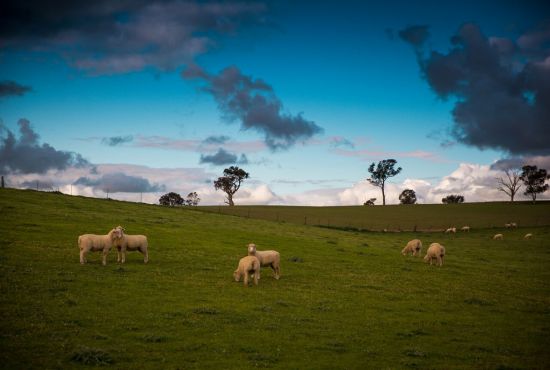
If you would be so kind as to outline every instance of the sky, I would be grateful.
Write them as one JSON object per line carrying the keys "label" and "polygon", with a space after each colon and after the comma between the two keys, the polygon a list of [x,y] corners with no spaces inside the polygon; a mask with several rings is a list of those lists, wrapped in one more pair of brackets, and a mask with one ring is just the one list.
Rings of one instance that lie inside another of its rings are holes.
{"label": "sky", "polygon": [[10,187],[58,190],[68,194],[157,203],[162,194],[173,191],[183,195],[196,191],[204,204],[224,204],[224,194],[214,189],[213,182],[228,166],[239,166],[251,174],[234,198],[236,204],[331,205],[358,205],[373,197],[381,203],[381,190],[367,183],[369,164],[392,158],[403,170],[387,182],[387,203],[399,203],[398,196],[405,189],[415,189],[419,203],[438,203],[448,194],[463,194],[467,201],[508,200],[507,195],[497,190],[496,180],[504,169],[528,164],[550,169],[550,7],[541,1],[467,1],[443,3],[430,1],[182,1],[178,0],[128,1],[7,1],[0,4],[0,172]]}

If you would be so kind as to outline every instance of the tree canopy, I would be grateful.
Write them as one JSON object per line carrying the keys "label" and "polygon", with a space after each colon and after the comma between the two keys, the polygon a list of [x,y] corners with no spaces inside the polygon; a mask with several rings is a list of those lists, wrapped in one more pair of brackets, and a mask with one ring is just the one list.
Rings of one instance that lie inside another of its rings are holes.
{"label": "tree canopy", "polygon": [[550,177],[545,169],[538,169],[537,166],[526,165],[522,167],[522,173],[520,177],[524,184],[526,189],[523,195],[531,196],[533,203],[535,203],[538,194],[541,194],[548,190],[549,186],[546,182]]}
{"label": "tree canopy", "polygon": [[169,193],[162,195],[159,200],[159,204],[165,206],[181,206],[184,202],[183,198],[177,193],[173,192],[169,192]]}
{"label": "tree canopy", "polygon": [[417,200],[416,194],[414,190],[410,189],[405,189],[399,196],[400,203],[403,204],[415,204]]}
{"label": "tree canopy", "polygon": [[216,190],[220,190],[220,189],[226,193],[226,199],[225,203],[230,206],[234,206],[233,196],[239,189],[242,183],[245,179],[249,178],[249,173],[240,168],[236,166],[231,166],[231,167],[224,169],[223,175],[214,181],[214,186]]}
{"label": "tree canopy", "polygon": [[385,183],[388,178],[395,176],[401,172],[402,167],[394,168],[397,162],[395,159],[387,159],[380,161],[377,165],[373,162],[368,168],[368,172],[371,173],[371,177],[367,179],[369,183],[380,188],[382,192],[383,205],[387,204],[385,203]]}

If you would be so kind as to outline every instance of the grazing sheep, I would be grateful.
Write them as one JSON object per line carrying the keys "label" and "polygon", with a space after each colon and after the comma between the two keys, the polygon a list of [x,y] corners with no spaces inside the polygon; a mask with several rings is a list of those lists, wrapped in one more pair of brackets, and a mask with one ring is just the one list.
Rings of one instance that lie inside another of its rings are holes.
{"label": "grazing sheep", "polygon": [[428,249],[424,258],[424,261],[428,262],[429,261],[431,266],[433,260],[436,260],[435,264],[441,266],[442,266],[444,257],[445,255],[445,247],[442,245],[438,243],[432,243]]}
{"label": "grazing sheep", "polygon": [[270,266],[274,272],[274,276],[277,281],[280,277],[280,256],[279,252],[273,250],[261,251],[257,251],[255,244],[252,243],[248,245],[248,255],[257,257],[260,262],[260,266]]}
{"label": "grazing sheep", "polygon": [[468,232],[470,231],[470,227],[468,226],[463,226],[461,229],[461,231]]}
{"label": "grazing sheep", "polygon": [[249,280],[249,276],[252,275],[254,284],[258,286],[258,281],[260,273],[260,261],[254,256],[247,256],[240,259],[238,266],[238,268],[234,271],[233,275],[236,282],[239,282],[242,275],[244,277],[243,282],[244,286],[248,287]]}
{"label": "grazing sheep", "polygon": [[144,255],[144,263],[148,263],[148,241],[146,236],[142,235],[129,235],[124,233],[125,229],[118,225],[116,229],[120,230],[122,237],[117,240],[115,244],[117,248],[117,262],[121,263],[125,263],[126,251],[138,251]]}
{"label": "grazing sheep", "polygon": [[446,228],[445,233],[456,233],[456,227],[451,227],[447,229]]}
{"label": "grazing sheep", "polygon": [[496,234],[493,236],[493,240],[502,240],[503,238],[503,234]]}
{"label": "grazing sheep", "polygon": [[102,264],[106,265],[107,256],[110,251],[111,247],[119,241],[122,237],[122,230],[117,228],[113,228],[109,233],[105,235],[85,234],[78,236],[78,243],[80,251],[80,263],[83,264],[87,263],[86,256],[88,252],[93,251],[103,251],[102,260]]}
{"label": "grazing sheep", "polygon": [[414,256],[419,255],[419,257],[421,253],[422,243],[419,239],[414,239],[410,241],[409,241],[402,251],[401,254],[406,255],[410,253]]}
{"label": "grazing sheep", "polygon": [[505,223],[504,227],[505,225],[505,228],[511,228],[512,226],[512,224],[510,223]]}
{"label": "grazing sheep", "polygon": [[513,222],[511,222],[510,225],[511,228],[517,228],[517,223]]}
{"label": "grazing sheep", "polygon": [[531,239],[533,235],[531,234],[533,233],[527,233],[524,237],[524,239],[529,240],[527,239]]}

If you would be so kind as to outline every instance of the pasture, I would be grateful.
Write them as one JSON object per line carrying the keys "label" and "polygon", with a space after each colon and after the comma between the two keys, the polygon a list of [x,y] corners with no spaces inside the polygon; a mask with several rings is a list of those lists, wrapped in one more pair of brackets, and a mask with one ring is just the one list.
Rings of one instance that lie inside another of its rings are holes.
{"label": "pasture", "polygon": [[[347,231],[219,214],[186,208],[174,208],[0,188],[0,304],[1,310],[0,367],[7,369],[23,368],[86,368],[93,364],[115,369],[223,369],[270,368],[276,369],[455,368],[504,369],[550,368],[550,242],[550,228],[539,221],[549,213],[541,213],[530,223],[518,217],[519,230],[485,229],[488,216],[485,206],[476,204],[476,220],[462,219],[473,227],[472,232],[446,236],[442,232],[392,233]],[[150,246],[150,263],[144,266],[140,253],[129,253],[125,265],[116,264],[116,253],[112,250],[106,267],[101,265],[100,253],[90,254],[88,265],[80,265],[76,238],[83,233],[105,234],[116,225],[123,225],[129,234],[147,234]],[[259,249],[277,249],[281,254],[281,280],[274,280],[270,271],[263,269],[259,286],[246,288],[232,280],[232,273],[249,242],[255,242]],[[408,240],[418,237],[424,242],[423,254],[431,242],[438,241],[448,249],[443,268],[426,265],[421,258],[405,257],[399,253]],[[404,208],[390,207],[379,212],[395,212],[391,217],[405,228]],[[332,218],[347,217],[340,210],[328,208],[322,210]],[[433,206],[431,220],[435,224],[444,206]],[[527,208],[527,215],[549,207],[537,205]],[[496,231],[504,233],[503,241],[490,240]],[[527,231],[535,234],[532,240],[522,240]]]}

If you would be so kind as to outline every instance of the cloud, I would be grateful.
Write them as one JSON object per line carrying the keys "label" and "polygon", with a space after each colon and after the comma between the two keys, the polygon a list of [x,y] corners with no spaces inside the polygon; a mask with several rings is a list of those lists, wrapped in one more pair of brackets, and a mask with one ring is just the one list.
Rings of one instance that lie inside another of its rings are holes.
{"label": "cloud", "polygon": [[219,136],[210,136],[203,140],[202,143],[208,145],[213,144],[217,145],[224,144],[231,139],[229,136],[221,135],[217,135]]}
{"label": "cloud", "polygon": [[247,164],[248,160],[245,154],[241,154],[240,159],[236,154],[228,152],[222,148],[218,148],[220,149],[214,154],[210,155],[201,155],[200,160],[200,164],[209,163],[215,165],[240,164]]}
{"label": "cloud", "polygon": [[491,165],[491,169],[496,170],[516,169],[520,169],[525,165],[534,165],[540,168],[550,169],[550,156],[527,156],[523,157],[514,157],[501,159],[497,161]]}
{"label": "cloud", "polygon": [[352,149],[356,148],[355,147],[354,143],[347,139],[343,137],[339,136],[333,136],[329,138],[329,144],[333,147],[348,147]]}
{"label": "cloud", "polygon": [[446,54],[433,50],[427,53],[423,50],[426,33],[421,26],[414,28],[410,27],[400,32],[401,38],[412,44],[415,48],[423,76],[437,96],[443,99],[454,98],[452,137],[460,143],[482,149],[496,149],[515,155],[542,155],[550,153],[550,91],[550,21],[536,30],[528,32],[515,41],[503,38],[485,36],[477,25],[469,23],[463,25],[451,39],[452,48]]}
{"label": "cloud", "polygon": [[294,116],[284,112],[282,103],[275,94],[271,86],[262,80],[243,75],[237,67],[233,66],[224,69],[217,75],[210,75],[195,65],[183,71],[182,77],[186,79],[200,79],[204,84],[202,90],[211,94],[216,101],[224,119],[229,122],[240,121],[242,129],[247,130],[251,129],[263,134],[265,143],[272,151],[288,149],[299,140],[306,140],[317,134],[323,133],[323,129],[312,121],[308,121],[299,114]]}
{"label": "cloud", "polygon": [[[133,145],[142,148],[151,148],[168,150],[187,151],[207,153],[220,146],[207,139],[203,140],[187,139],[177,139],[161,136],[137,136]],[[253,141],[234,141],[229,139],[224,143],[224,147],[229,150],[236,151],[244,151],[248,153],[255,152],[259,152],[266,149],[266,146],[264,142],[259,140]],[[219,140],[220,136],[216,138]]]}
{"label": "cloud", "polygon": [[127,175],[121,172],[113,173],[105,174],[100,177],[93,179],[86,177],[81,177],[75,181],[73,185],[80,185],[99,189],[104,192],[114,193],[121,192],[133,193],[148,192],[155,192],[164,191],[166,187],[164,185],[152,184],[146,179],[142,177]]}
{"label": "cloud", "polygon": [[39,135],[32,129],[28,120],[21,118],[18,122],[20,135],[18,140],[15,136],[8,128],[0,123],[0,171],[6,173],[44,173],[51,169],[62,170],[72,166],[79,167],[89,166],[91,164],[79,154],[72,152],[57,150],[47,143],[39,144]]}
{"label": "cloud", "polygon": [[7,3],[0,8],[0,36],[3,48],[13,49],[53,51],[65,58],[74,67],[95,74],[125,73],[151,67],[163,70],[170,70],[217,46],[222,35],[229,35],[244,27],[263,23],[266,7],[263,3],[214,1],[204,2],[171,0],[135,1],[117,1],[101,0],[90,2],[57,0],[48,2],[33,0]]}
{"label": "cloud", "polygon": [[15,96],[22,96],[28,92],[32,91],[32,87],[21,85],[14,81],[4,80],[6,81],[0,81],[0,98]]}
{"label": "cloud", "polygon": [[413,25],[415,26],[410,26],[398,32],[399,37],[405,41],[413,45],[414,46],[419,47],[424,44],[424,42],[428,39],[429,35],[429,27],[425,25]]}
{"label": "cloud", "polygon": [[393,157],[398,159],[401,158],[414,158],[428,161],[441,163],[444,162],[449,162],[438,154],[433,152],[418,150],[402,152],[398,151],[379,151],[363,149],[359,150],[353,150],[337,148],[332,151],[338,155],[349,157],[357,157],[365,161],[370,161],[382,158]]}
{"label": "cloud", "polygon": [[129,135],[130,136],[123,136],[105,137],[101,139],[102,144],[110,146],[117,146],[126,143],[132,142],[133,140],[133,136]]}

